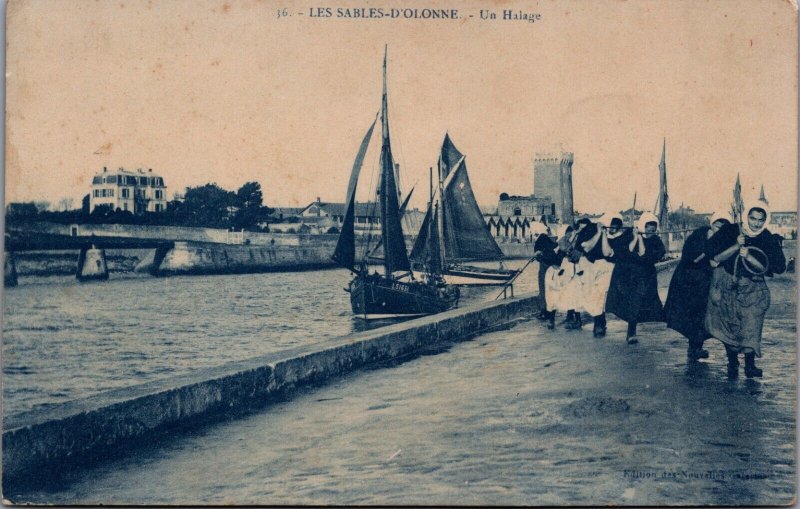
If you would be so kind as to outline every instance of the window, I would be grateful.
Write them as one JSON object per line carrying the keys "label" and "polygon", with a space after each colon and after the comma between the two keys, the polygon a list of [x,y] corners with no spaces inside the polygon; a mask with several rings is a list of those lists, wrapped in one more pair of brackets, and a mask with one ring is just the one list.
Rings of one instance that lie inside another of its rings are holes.
{"label": "window", "polygon": [[148,178],[146,177],[139,177],[139,184],[142,186],[147,186]]}
{"label": "window", "polygon": [[103,177],[101,176],[94,176],[93,179],[92,184],[99,184],[103,183]]}
{"label": "window", "polygon": [[100,190],[96,189],[94,191],[94,196],[95,198],[100,197]]}
{"label": "window", "polygon": [[[123,188],[121,191],[121,197],[124,198],[129,198],[129,189],[127,188]],[[127,209],[128,208],[124,209],[127,210]]]}
{"label": "window", "polygon": [[156,190],[155,193],[155,198],[159,200],[162,199],[162,194],[164,193],[160,190]]}
{"label": "window", "polygon": [[110,183],[115,184],[117,180],[116,177],[117,176],[107,176],[105,180],[107,182],[105,183]]}
{"label": "window", "polygon": [[113,188],[108,190],[109,194],[109,197],[114,197],[114,190]]}
{"label": "window", "polygon": [[128,204],[129,203],[125,202],[123,204],[123,209],[124,211],[128,211]]}
{"label": "window", "polygon": [[126,181],[127,185],[129,185],[133,186],[137,185],[137,181],[136,177],[128,176],[127,178],[126,176]]}

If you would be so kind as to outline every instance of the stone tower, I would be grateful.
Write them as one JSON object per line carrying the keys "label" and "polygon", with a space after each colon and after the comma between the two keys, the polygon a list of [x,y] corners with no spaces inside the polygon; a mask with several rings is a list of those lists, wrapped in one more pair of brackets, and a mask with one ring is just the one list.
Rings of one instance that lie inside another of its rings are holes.
{"label": "stone tower", "polygon": [[573,153],[562,151],[558,156],[547,154],[536,154],[534,158],[534,194],[538,197],[548,197],[551,204],[551,210],[562,224],[572,224],[574,219],[573,212],[573,198],[572,179]]}

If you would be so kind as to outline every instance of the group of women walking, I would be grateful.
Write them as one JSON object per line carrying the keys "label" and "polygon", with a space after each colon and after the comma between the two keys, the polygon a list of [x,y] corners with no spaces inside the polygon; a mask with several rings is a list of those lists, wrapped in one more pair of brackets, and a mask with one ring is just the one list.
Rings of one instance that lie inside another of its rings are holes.
{"label": "group of women walking", "polygon": [[627,322],[627,344],[638,343],[637,324],[648,322],[662,322],[688,339],[687,357],[692,362],[709,356],[702,343],[712,336],[724,344],[728,359],[728,377],[738,377],[739,355],[744,354],[746,377],[761,377],[763,372],[755,366],[755,358],[761,356],[760,346],[764,316],[770,304],[770,295],[764,278],[784,272],[786,263],[780,243],[767,229],[770,213],[767,203],[759,201],[744,207],[740,224],[733,222],[729,216],[718,213],[713,215],[709,225],[695,230],[685,240],[680,261],[671,280],[665,306],[661,302],[658,292],[656,263],[664,258],[665,248],[659,236],[659,221],[653,214],[643,213],[634,227],[623,227],[622,216],[609,212],[594,222],[582,218],[556,242],[542,234],[534,244],[539,267],[539,290],[545,301],[539,318],[547,322],[547,327],[554,330],[556,311],[566,312],[565,329],[580,329],[583,325],[582,313],[593,316],[593,333],[598,339],[606,335],[606,313],[610,313]]}

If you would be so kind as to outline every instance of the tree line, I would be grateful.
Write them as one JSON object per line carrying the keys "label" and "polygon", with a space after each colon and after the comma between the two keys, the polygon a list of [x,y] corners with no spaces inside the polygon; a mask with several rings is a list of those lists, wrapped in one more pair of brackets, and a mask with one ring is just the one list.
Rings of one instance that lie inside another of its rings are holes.
{"label": "tree line", "polygon": [[[83,197],[81,208],[68,210],[54,211],[47,210],[49,204],[45,202],[24,202],[10,203],[6,209],[6,224],[34,221],[45,221],[65,224],[78,223],[101,224],[134,224],[149,225],[230,228],[260,231],[268,230],[269,216],[274,210],[264,205],[261,185],[257,182],[247,182],[235,191],[226,190],[214,183],[210,183],[200,186],[187,188],[184,199],[170,201],[164,211],[138,214],[113,207],[109,204],[98,205],[90,212],[90,198],[88,194]],[[60,205],[67,209],[66,200],[61,200]]]}

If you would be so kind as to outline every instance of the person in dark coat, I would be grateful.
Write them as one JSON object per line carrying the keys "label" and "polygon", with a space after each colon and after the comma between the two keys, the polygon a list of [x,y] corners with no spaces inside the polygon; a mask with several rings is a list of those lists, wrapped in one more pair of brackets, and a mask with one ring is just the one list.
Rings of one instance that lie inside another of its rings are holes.
{"label": "person in dark coat", "polygon": [[554,328],[555,311],[548,311],[546,300],[545,276],[549,267],[554,266],[559,266],[564,256],[558,249],[558,244],[546,234],[540,234],[534,243],[534,257],[539,264],[538,277],[539,294],[541,299],[542,310],[538,316],[540,320],[547,321],[549,330]]}
{"label": "person in dark coat", "polygon": [[615,263],[606,304],[606,311],[629,323],[626,338],[628,344],[638,343],[636,332],[638,323],[647,322],[663,322],[665,318],[662,304],[658,293],[656,263],[662,259],[665,253],[665,248],[657,234],[658,220],[653,214],[646,212],[641,216],[637,227],[618,238],[631,241],[626,245],[620,246],[618,240],[612,247],[613,253],[612,258]]}
{"label": "person in dark coat", "polygon": [[728,377],[733,378],[738,376],[738,355],[743,352],[745,363],[745,375],[749,378],[762,376],[762,370],[755,366],[755,357],[761,357],[761,340],[764,317],[770,305],[770,293],[764,278],[785,272],[785,257],[777,239],[766,227],[769,222],[770,210],[768,205],[761,201],[757,201],[744,208],[742,225],[732,224],[724,226],[709,240],[705,253],[711,260],[712,265],[719,263],[713,274],[704,325],[709,334],[724,343],[728,359]]}
{"label": "person in dark coat", "polygon": [[729,217],[720,213],[715,213],[711,218],[711,225],[701,227],[692,232],[685,241],[681,256],[681,260],[675,270],[671,280],[665,306],[666,323],[668,327],[684,335],[688,340],[687,360],[693,361],[708,357],[708,352],[702,348],[704,340],[711,336],[705,330],[704,321],[713,271],[709,258],[704,254],[709,240],[722,226],[730,224]]}

